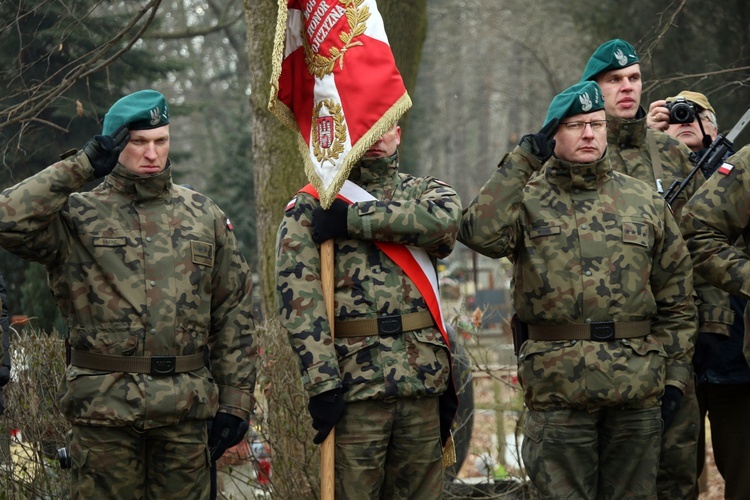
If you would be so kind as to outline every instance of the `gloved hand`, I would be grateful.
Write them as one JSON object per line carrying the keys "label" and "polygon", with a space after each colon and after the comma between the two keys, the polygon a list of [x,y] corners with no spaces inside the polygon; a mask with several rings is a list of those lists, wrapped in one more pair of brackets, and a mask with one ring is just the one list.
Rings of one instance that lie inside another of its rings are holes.
{"label": "gloved hand", "polygon": [[680,406],[683,395],[682,391],[676,387],[670,385],[666,385],[664,394],[662,398],[661,416],[663,424],[662,434],[666,433],[668,429],[672,424]]}
{"label": "gloved hand", "polygon": [[310,398],[308,405],[308,410],[312,418],[312,424],[314,429],[318,431],[313,439],[313,444],[319,444],[323,442],[343,415],[345,408],[345,404],[342,387],[316,395]]}
{"label": "gloved hand", "polygon": [[94,170],[95,178],[100,178],[110,173],[117,164],[118,159],[129,138],[129,131],[126,125],[122,125],[111,135],[98,135],[89,140],[84,147],[83,151],[87,156]]}
{"label": "gloved hand", "polygon": [[524,135],[518,145],[539,159],[541,163],[546,162],[553,154],[556,142],[553,138],[557,130],[560,120],[557,118],[553,118],[537,133]]}
{"label": "gloved hand", "polygon": [[328,210],[318,207],[313,210],[312,215],[312,237],[314,242],[319,244],[325,241],[342,236],[348,236],[347,220],[348,204],[342,200],[336,199]]}
{"label": "gloved hand", "polygon": [[4,386],[9,382],[10,378],[10,367],[4,365],[0,367],[0,387]]}
{"label": "gloved hand", "polygon": [[215,462],[223,455],[226,450],[239,443],[245,435],[249,427],[249,422],[229,413],[222,412],[218,412],[213,420],[208,438],[208,445],[211,452],[211,460]]}
{"label": "gloved hand", "polygon": [[723,342],[728,339],[728,336],[718,334],[702,332],[698,334],[693,357],[692,362],[695,373],[698,378],[705,374],[709,367],[717,356]]}

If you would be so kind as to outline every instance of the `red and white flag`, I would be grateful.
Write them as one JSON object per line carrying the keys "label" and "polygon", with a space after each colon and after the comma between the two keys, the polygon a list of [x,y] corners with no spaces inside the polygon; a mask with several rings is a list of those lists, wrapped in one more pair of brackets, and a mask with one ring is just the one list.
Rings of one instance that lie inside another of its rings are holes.
{"label": "red and white flag", "polygon": [[298,143],[304,160],[307,178],[319,193],[322,207],[329,208],[357,160],[412,106],[394,59],[375,0],[278,0],[279,8],[273,56],[272,85],[269,108],[283,123],[299,133]]}

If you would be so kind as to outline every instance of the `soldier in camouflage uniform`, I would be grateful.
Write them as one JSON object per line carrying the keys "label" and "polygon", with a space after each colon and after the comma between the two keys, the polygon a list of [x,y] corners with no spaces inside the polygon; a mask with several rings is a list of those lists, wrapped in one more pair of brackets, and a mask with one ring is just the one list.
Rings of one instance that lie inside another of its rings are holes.
{"label": "soldier in camouflage uniform", "polygon": [[[172,183],[172,170],[168,157],[170,139],[168,106],[163,95],[149,89],[125,96],[114,104],[104,118],[103,133],[89,141],[81,152],[74,153],[0,194],[0,244],[14,254],[46,265],[51,290],[68,328],[70,361],[61,384],[60,407],[71,424],[72,498],[208,498],[210,493],[210,463],[244,435],[253,402],[256,351],[251,303],[251,275],[224,213],[207,197]],[[89,180],[104,177],[103,182],[89,192],[79,192]],[[207,432],[207,420],[214,420],[210,436]]]}
{"label": "soldier in camouflage uniform", "polygon": [[[602,89],[608,122],[608,154],[614,170],[627,174],[645,182],[662,195],[674,181],[682,181],[694,167],[689,159],[690,151],[682,142],[662,132],[647,127],[647,114],[640,105],[642,82],[639,59],[633,46],[624,40],[615,39],[604,43],[592,54],[583,72],[582,81],[596,81]],[[694,379],[692,375],[683,395],[671,390],[666,393],[663,402],[667,411],[670,405],[678,411],[671,426],[665,426],[661,452],[659,477],[657,483],[659,497],[667,499],[678,498],[686,499],[694,496],[693,488],[697,479],[697,456],[700,418]],[[695,288],[699,295],[697,299],[702,333],[728,335],[728,328],[732,321],[732,315],[727,296],[713,287],[708,287],[700,280],[696,280]],[[678,218],[685,203],[703,181],[695,175],[690,184],[672,204],[672,211]],[[693,346],[685,344],[689,358],[693,357]]]}
{"label": "soldier in camouflage uniform", "polygon": [[654,498],[661,436],[660,401],[666,389],[681,392],[690,378],[690,358],[684,346],[690,344],[695,331],[695,308],[692,296],[692,266],[684,242],[664,200],[648,184],[614,171],[606,154],[606,117],[600,89],[595,82],[580,82],[553,98],[542,131],[522,137],[520,145],[507,155],[464,213],[459,240],[482,254],[495,258],[508,257],[513,263],[512,298],[516,314],[515,331],[528,339],[520,342],[519,376],[529,414],[524,428],[523,459],[530,478],[544,498]]}
{"label": "soldier in camouflage uniform", "polygon": [[[378,140],[352,169],[348,180],[366,192],[371,199],[350,204],[338,199],[324,211],[315,195],[303,190],[289,203],[277,234],[277,304],[282,325],[288,330],[291,343],[299,358],[304,386],[310,396],[309,409],[317,433],[312,441],[320,444],[335,426],[335,460],[336,496],[343,499],[442,498],[441,434],[444,438],[454,414],[446,415],[441,403],[450,386],[450,353],[424,298],[413,281],[377,244],[386,242],[425,249],[431,261],[448,256],[454,247],[461,214],[460,199],[452,188],[431,177],[417,177],[399,172],[397,147],[400,140],[400,128],[395,125]],[[320,243],[334,238],[335,325],[333,342],[321,287]]]}
{"label": "soldier in camouflage uniform", "polygon": [[[683,233],[694,261],[696,273],[733,295],[747,299],[750,295],[750,259],[742,242],[750,241],[750,145],[746,145],[730,158],[711,176],[686,205],[682,223]],[[716,413],[716,417],[723,416],[722,425],[712,437],[716,450],[722,451],[716,454],[717,466],[726,480],[725,498],[748,498],[750,494],[750,475],[747,468],[747,446],[743,446],[750,438],[746,421],[741,418],[750,412],[747,375],[750,358],[750,344],[747,334],[744,339],[744,365],[730,355],[720,360],[725,363],[721,368],[715,367],[708,373],[710,382],[724,380],[724,386],[714,383],[712,389],[713,397],[710,401],[723,405]],[[747,309],[745,309],[745,333],[750,323]],[[716,424],[713,413],[708,412],[713,429]],[[716,379],[717,375],[723,375],[724,379]]]}

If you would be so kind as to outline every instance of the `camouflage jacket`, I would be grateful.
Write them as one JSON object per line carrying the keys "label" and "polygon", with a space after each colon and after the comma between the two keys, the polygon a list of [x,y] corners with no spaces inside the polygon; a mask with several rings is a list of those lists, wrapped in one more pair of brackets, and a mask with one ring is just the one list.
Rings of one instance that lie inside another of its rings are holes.
{"label": "camouflage jacket", "polygon": [[519,354],[519,377],[524,387],[527,406],[541,410],[565,407],[591,410],[606,406],[648,407],[657,405],[665,383],[683,389],[690,375],[690,363],[696,327],[692,283],[692,266],[687,249],[666,203],[647,184],[613,171],[607,157],[590,164],[572,164],[552,158],[532,177],[540,162],[519,147],[506,156],[465,212],[458,240],[488,257],[508,257],[513,263],[512,298],[518,318],[530,325],[559,325],[609,321],[620,322],[651,321],[651,328],[641,337],[602,342],[589,340],[525,341]]}
{"label": "camouflage jacket", "polygon": [[[660,131],[647,128],[645,116],[641,118],[631,119],[622,119],[608,116],[608,154],[614,170],[627,174],[647,183],[656,190],[657,185],[649,142],[653,142],[660,157],[663,175],[661,182],[665,192],[674,181],[683,181],[694,167],[690,159],[692,153],[682,142]],[[728,336],[734,316],[730,306],[728,294],[706,282],[701,276],[695,276],[694,280],[700,332],[713,333]],[[694,194],[705,179],[699,171],[673,204],[672,209],[677,221],[687,200]]]}
{"label": "camouflage jacket", "polygon": [[47,269],[50,288],[69,331],[69,341],[74,350],[118,356],[192,355],[210,346],[210,366],[191,372],[159,376],[147,374],[100,371],[69,365],[61,385],[61,411],[75,424],[111,426],[133,425],[145,428],[173,424],[183,420],[212,418],[219,409],[246,418],[253,405],[256,348],[251,303],[251,275],[224,213],[207,197],[172,183],[170,167],[153,176],[137,177],[120,165],[90,192],[76,192],[94,175],[86,154],[80,153],[51,166],[0,194],[0,245],[23,258],[43,263]]}
{"label": "camouflage jacket", "polygon": [[[374,335],[364,337],[331,339],[321,283],[321,260],[319,247],[311,238],[311,213],[320,203],[309,194],[299,193],[288,205],[277,234],[276,268],[277,272],[276,298],[280,321],[289,334],[291,344],[299,359],[304,386],[311,396],[340,387],[344,387],[346,401],[398,397],[414,397],[442,394],[448,387],[450,371],[449,351],[436,326],[385,337]],[[398,172],[397,155],[385,159],[360,161],[348,177],[378,200],[354,203],[348,210],[347,220],[349,237],[334,240],[335,317],[337,321],[425,311],[428,306],[411,279],[372,242],[377,241],[394,242],[423,248],[434,259],[446,257],[453,249],[460,220],[461,208],[460,199],[452,188],[430,177],[416,177]]]}
{"label": "camouflage jacket", "polygon": [[[689,201],[681,222],[682,230],[693,259],[696,272],[711,283],[734,295],[740,295],[750,299],[750,258],[747,253],[737,246],[738,237],[742,236],[745,241],[750,241],[750,168],[750,144],[725,161],[724,165],[708,179]],[[750,346],[745,336],[745,355],[750,363]]]}

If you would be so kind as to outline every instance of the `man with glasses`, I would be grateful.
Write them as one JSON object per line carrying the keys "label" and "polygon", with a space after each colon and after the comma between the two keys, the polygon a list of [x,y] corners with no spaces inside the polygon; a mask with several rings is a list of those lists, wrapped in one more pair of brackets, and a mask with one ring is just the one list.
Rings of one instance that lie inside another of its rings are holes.
{"label": "man with glasses", "polygon": [[[750,367],[743,353],[744,325],[743,317],[747,301],[743,296],[727,294],[729,298],[715,304],[699,303],[700,318],[714,316],[724,320],[711,322],[724,326],[720,330],[706,331],[702,320],[693,362],[697,380],[697,394],[700,411],[700,433],[698,445],[697,467],[699,477],[703,469],[705,458],[705,419],[707,414],[711,424],[711,438],[716,465],[725,482],[726,498],[750,498],[750,476],[746,473],[750,464],[746,451],[750,446],[750,431],[747,426],[750,415]],[[706,154],[708,146],[715,140],[719,132],[715,110],[704,94],[686,90],[673,97],[651,103],[647,120],[650,127],[662,130],[686,144],[693,151],[693,161],[697,162]],[[679,98],[693,107],[694,115],[692,120],[681,123],[670,123],[670,110],[666,104],[676,102]],[[707,166],[702,172],[707,180],[720,165],[716,163],[711,171]],[[696,290],[702,278],[695,274]],[[734,154],[730,147],[724,159]],[[740,239],[737,246],[744,248],[745,242]]]}
{"label": "man with glasses", "polygon": [[666,386],[681,393],[691,376],[689,354],[682,348],[694,334],[696,321],[692,284],[692,264],[678,227],[663,198],[646,183],[613,170],[607,151],[607,122],[601,90],[595,82],[579,82],[552,99],[542,131],[524,136],[519,145],[505,157],[471,204],[464,210],[459,240],[476,251],[493,258],[508,257],[513,263],[514,336],[518,339],[518,372],[529,414],[525,422],[522,455],[529,477],[543,498],[654,498],[662,428],[660,398]]}
{"label": "man with glasses", "polygon": [[[646,182],[662,195],[674,181],[682,181],[693,168],[689,158],[690,150],[678,140],[660,131],[647,127],[647,114],[640,104],[643,82],[638,56],[633,46],[622,39],[612,39],[600,45],[591,56],[583,72],[582,81],[596,81],[602,89],[608,121],[608,152],[613,169]],[[696,463],[699,429],[699,412],[693,376],[682,390],[669,384],[662,398],[663,429],[664,433],[659,467],[658,490],[659,498],[692,498],[694,486],[697,479]],[[678,220],[682,208],[701,183],[699,176],[694,176],[690,184],[672,203],[672,211]],[[680,345],[689,358],[693,355],[695,332]],[[706,303],[715,304],[716,300],[705,300]]]}

